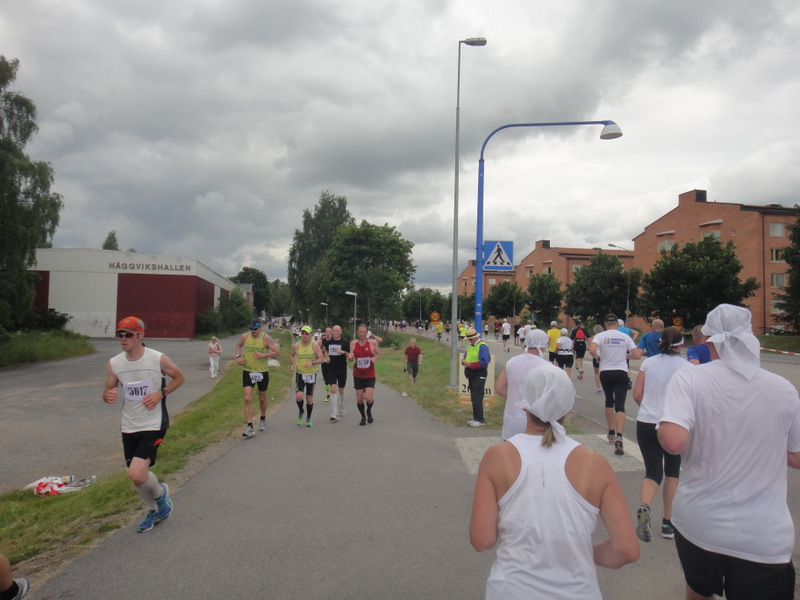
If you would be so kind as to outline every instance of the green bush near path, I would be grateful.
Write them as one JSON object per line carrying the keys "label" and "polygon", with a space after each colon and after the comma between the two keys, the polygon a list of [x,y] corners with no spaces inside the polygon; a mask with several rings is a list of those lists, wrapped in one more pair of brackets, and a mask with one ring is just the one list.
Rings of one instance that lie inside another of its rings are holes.
{"label": "green bush near path", "polygon": [[86,336],[63,330],[51,330],[47,331],[20,332],[11,334],[0,341],[0,367],[80,356],[95,353],[95,350]]}

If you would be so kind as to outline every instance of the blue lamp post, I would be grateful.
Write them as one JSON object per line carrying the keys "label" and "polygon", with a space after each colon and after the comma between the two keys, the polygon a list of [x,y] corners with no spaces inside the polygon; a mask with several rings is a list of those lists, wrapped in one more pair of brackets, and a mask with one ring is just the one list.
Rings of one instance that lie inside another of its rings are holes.
{"label": "blue lamp post", "polygon": [[488,135],[481,148],[479,163],[478,184],[477,218],[476,253],[475,313],[475,331],[482,331],[483,268],[484,259],[483,254],[484,186],[484,151],[489,140],[499,131],[510,128],[533,127],[555,127],[589,125],[604,125],[599,139],[615,139],[622,136],[621,128],[612,120],[601,120],[597,121],[579,121],[507,124],[497,128]]}

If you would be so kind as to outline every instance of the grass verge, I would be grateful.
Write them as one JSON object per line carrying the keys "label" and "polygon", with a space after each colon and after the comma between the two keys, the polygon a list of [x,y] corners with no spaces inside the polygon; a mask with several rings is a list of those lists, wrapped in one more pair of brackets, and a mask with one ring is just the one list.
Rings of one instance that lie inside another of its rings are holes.
{"label": "grass verge", "polygon": [[800,336],[768,335],[757,335],[761,347],[776,350],[800,353]]}
{"label": "grass verge", "polygon": [[67,331],[53,331],[21,332],[12,334],[0,343],[0,367],[59,359],[89,354],[93,354],[95,350],[86,336]]}
{"label": "grass verge", "polygon": [[[58,553],[60,559],[74,555],[89,547],[109,532],[129,524],[134,514],[141,512],[141,502],[125,473],[101,479],[83,490],[65,495],[39,498],[30,491],[16,491],[0,495],[0,529],[3,533],[0,550],[14,564],[37,556]],[[213,390],[192,403],[174,419],[164,443],[160,449],[154,472],[166,481],[186,467],[190,459],[211,445],[233,435],[242,426],[242,403],[241,370],[234,365],[220,380]],[[285,367],[270,370],[270,411],[285,398],[292,380],[290,370]],[[289,334],[277,332],[273,337],[280,340],[284,349],[289,347]]]}
{"label": "grass verge", "polygon": [[[426,337],[403,334],[395,334],[403,336],[403,342],[399,349],[381,347],[381,359],[375,364],[378,381],[406,394],[420,406],[440,421],[457,427],[467,427],[466,422],[472,418],[471,404],[460,404],[456,391],[448,389],[450,368],[450,343],[438,343]],[[410,383],[407,373],[403,372],[404,350],[410,337],[415,337],[417,344],[423,351],[423,360],[415,385]],[[487,429],[494,432],[502,428],[505,399],[495,394],[493,408],[483,410]],[[572,435],[580,433],[569,416],[565,421],[566,430]],[[498,365],[494,376],[498,378],[502,370]]]}

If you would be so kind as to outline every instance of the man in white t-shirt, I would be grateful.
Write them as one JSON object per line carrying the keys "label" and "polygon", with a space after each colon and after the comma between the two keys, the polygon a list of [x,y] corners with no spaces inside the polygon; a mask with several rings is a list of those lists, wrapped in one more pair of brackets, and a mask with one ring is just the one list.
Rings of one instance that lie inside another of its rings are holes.
{"label": "man in white t-shirt", "polygon": [[500,375],[495,386],[496,393],[506,399],[503,420],[502,437],[506,440],[517,434],[525,431],[527,424],[527,416],[525,410],[519,406],[520,394],[520,387],[525,375],[532,369],[549,363],[542,355],[547,352],[549,339],[544,331],[537,329],[533,329],[525,336],[526,351],[520,355],[510,358]]}
{"label": "man in white t-shirt", "polygon": [[783,378],[760,368],[759,342],[752,332],[750,310],[724,303],[710,312],[703,328],[713,361],[676,372],[669,382],[659,421],[658,439],[667,452],[682,455],[681,481],[673,503],[673,522],[677,548],[687,584],[686,599],[709,597],[714,594],[728,598],[793,598],[795,574],[791,559],[794,543],[793,521],[787,505],[787,466],[800,469],[800,399],[794,386]]}
{"label": "man in white t-shirt", "polygon": [[626,419],[625,412],[625,404],[628,387],[628,367],[627,362],[628,356],[635,359],[641,358],[642,351],[638,348],[631,337],[617,330],[618,326],[618,320],[616,314],[608,313],[604,319],[606,330],[595,335],[589,346],[589,351],[592,356],[599,361],[600,381],[605,397],[605,412],[608,428],[608,441],[615,445],[615,454],[620,455],[624,454],[623,445],[623,431]]}
{"label": "man in white t-shirt", "polygon": [[508,352],[510,352],[510,347],[511,325],[506,318],[505,320],[504,318],[502,326],[502,334],[503,348]]}

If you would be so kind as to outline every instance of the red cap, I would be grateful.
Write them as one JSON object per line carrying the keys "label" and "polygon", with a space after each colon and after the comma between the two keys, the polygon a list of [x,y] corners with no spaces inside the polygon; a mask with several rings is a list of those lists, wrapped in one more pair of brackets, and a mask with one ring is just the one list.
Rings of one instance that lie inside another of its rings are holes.
{"label": "red cap", "polygon": [[139,332],[144,332],[144,323],[137,317],[130,316],[121,320],[118,325],[117,331],[126,331],[134,333]]}

